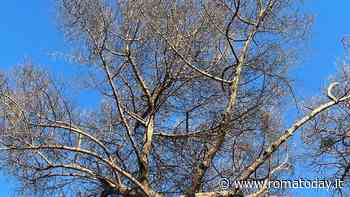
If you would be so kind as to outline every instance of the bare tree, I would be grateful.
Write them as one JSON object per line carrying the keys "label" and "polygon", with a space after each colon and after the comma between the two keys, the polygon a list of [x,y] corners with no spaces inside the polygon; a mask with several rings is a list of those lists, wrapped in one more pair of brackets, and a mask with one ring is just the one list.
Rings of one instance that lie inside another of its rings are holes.
{"label": "bare tree", "polygon": [[302,126],[327,109],[348,100],[349,95],[334,96],[335,83],[331,85],[328,96],[330,100],[317,106],[290,127],[284,126],[279,115],[293,94],[287,70],[295,63],[297,47],[304,39],[308,32],[310,17],[298,12],[298,2],[286,0],[245,0],[171,1],[149,0],[123,1],[91,0],[56,0],[63,31],[80,55],[75,58],[90,71],[90,79],[81,75],[78,79],[100,95],[100,104],[92,111],[82,109],[67,92],[72,85],[61,85],[46,72],[31,65],[24,65],[15,69],[16,73],[2,78],[1,89],[1,164],[21,181],[23,195],[64,196],[230,196],[248,194],[256,197],[270,192],[266,186],[258,190],[220,190],[218,184],[221,178],[240,180],[269,180],[277,177],[284,171],[290,170],[287,141]]}
{"label": "bare tree", "polygon": [[[331,180],[339,180],[343,181],[343,187],[337,188],[334,192],[338,193],[341,196],[346,196],[349,191],[349,186],[348,184],[350,167],[349,160],[349,102],[343,102],[330,110],[323,112],[312,121],[309,122],[303,133],[303,138],[305,142],[310,149],[303,154],[309,158],[309,162],[313,168],[322,173],[326,177]],[[349,93],[349,69],[348,58],[345,58],[345,60],[339,64],[339,70],[337,75],[333,76],[333,81],[335,78],[338,82],[332,83],[338,86],[332,97],[341,97]],[[307,104],[313,106],[325,99],[316,97],[313,102]],[[344,46],[347,50],[347,45]],[[326,169],[332,169],[330,170],[324,170]]]}

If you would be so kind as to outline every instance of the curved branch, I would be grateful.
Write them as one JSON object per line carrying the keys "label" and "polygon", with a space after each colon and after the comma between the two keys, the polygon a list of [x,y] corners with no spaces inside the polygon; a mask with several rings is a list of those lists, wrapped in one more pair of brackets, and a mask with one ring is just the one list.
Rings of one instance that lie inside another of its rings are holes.
{"label": "curved branch", "polygon": [[334,94],[332,93],[335,86],[339,85],[339,84],[338,82],[334,82],[330,84],[327,90],[327,95],[331,100],[336,101],[338,100],[336,96],[332,95]]}
{"label": "curved branch", "polygon": [[21,147],[12,147],[0,148],[0,152],[2,150],[6,151],[13,150],[40,150],[44,149],[59,150],[63,150],[75,152],[91,156],[103,162],[127,178],[136,185],[148,196],[150,196],[150,193],[154,193],[151,191],[143,185],[135,178],[129,173],[122,169],[118,166],[111,162],[103,158],[99,155],[96,153],[84,149],[72,147],[61,145],[41,145],[41,146]]}
{"label": "curved branch", "polygon": [[[249,166],[241,175],[240,178],[242,180],[248,179],[250,175],[256,171],[277,149],[284,143],[301,127],[306,123],[322,112],[339,103],[340,102],[348,101],[350,99],[350,95],[346,95],[346,96],[330,101],[321,105],[313,110],[307,115],[297,121],[289,128],[276,140],[264,151],[264,153],[251,164]],[[329,86],[328,90],[332,90],[332,89],[335,85],[335,83],[333,83]]]}
{"label": "curved branch", "polygon": [[110,156],[110,154],[106,146],[101,142],[98,139],[77,127],[71,124],[63,122],[64,121],[54,121],[54,124],[32,124],[30,125],[38,127],[55,128],[66,129],[76,133],[80,135],[84,136],[90,139],[94,142],[100,146],[107,155],[108,156]]}

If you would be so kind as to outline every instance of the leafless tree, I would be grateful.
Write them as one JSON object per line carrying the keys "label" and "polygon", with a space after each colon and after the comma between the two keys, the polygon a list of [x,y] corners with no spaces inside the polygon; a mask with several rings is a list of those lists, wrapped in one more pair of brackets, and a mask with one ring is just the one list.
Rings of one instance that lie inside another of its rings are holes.
{"label": "leafless tree", "polygon": [[92,91],[99,92],[100,103],[91,111],[81,108],[68,93],[72,85],[62,85],[47,72],[27,64],[16,68],[12,75],[4,75],[1,79],[1,165],[21,181],[23,195],[64,196],[197,196],[227,196],[242,195],[261,196],[270,192],[266,186],[258,190],[221,189],[218,184],[223,177],[233,180],[267,180],[275,178],[285,171],[290,170],[287,141],[302,126],[327,109],[348,100],[348,94],[333,96],[336,84],[331,84],[327,101],[316,106],[288,128],[282,124],[280,113],[293,95],[292,86],[288,77],[288,70],[295,63],[298,47],[306,38],[310,23],[310,17],[298,11],[298,2],[286,0],[243,0],[171,1],[149,0],[121,1],[93,0],[56,0],[63,31],[67,39],[79,53],[75,58],[76,62],[83,64],[89,72],[89,78],[79,75],[78,79]]}
{"label": "leafless tree", "polygon": [[[349,145],[349,108],[349,102],[343,102],[330,110],[323,112],[312,121],[309,122],[303,133],[303,138],[310,150],[306,152],[302,155],[313,159],[309,160],[312,167],[329,179],[334,181],[339,180],[343,181],[343,187],[337,188],[334,192],[343,196],[347,196],[349,189],[348,181],[350,177],[349,173],[350,169],[349,156],[350,158]],[[332,78],[334,80],[340,81],[332,83],[338,85],[337,89],[335,89],[333,97],[341,97],[344,95],[349,93],[349,78],[349,69],[348,58],[345,58],[345,61],[339,63],[339,73]],[[315,106],[324,99],[321,98],[316,98],[313,103],[309,104]],[[349,46],[345,46],[346,50]]]}

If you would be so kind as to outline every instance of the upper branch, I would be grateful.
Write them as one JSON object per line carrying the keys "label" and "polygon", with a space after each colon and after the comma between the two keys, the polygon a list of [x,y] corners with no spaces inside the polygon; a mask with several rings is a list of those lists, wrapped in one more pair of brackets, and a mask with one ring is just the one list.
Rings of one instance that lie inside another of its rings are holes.
{"label": "upper branch", "polygon": [[336,83],[333,83],[329,86],[328,91],[328,95],[332,100],[328,102],[321,105],[313,110],[307,115],[297,121],[289,128],[276,140],[264,151],[262,155],[255,160],[252,164],[250,164],[248,168],[241,174],[240,179],[243,180],[248,179],[250,175],[256,171],[279,147],[284,143],[301,127],[306,123],[322,112],[339,103],[340,102],[348,101],[350,98],[350,94],[339,98],[334,97],[331,93]]}

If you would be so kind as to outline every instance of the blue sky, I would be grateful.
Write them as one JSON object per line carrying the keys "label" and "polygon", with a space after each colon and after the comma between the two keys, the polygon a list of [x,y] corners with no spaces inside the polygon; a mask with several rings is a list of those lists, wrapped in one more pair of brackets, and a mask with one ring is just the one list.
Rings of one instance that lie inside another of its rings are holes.
{"label": "blue sky", "polygon": [[[58,30],[55,18],[55,13],[53,4],[51,0],[37,0],[33,1],[13,0],[2,1],[0,9],[0,70],[8,69],[29,59],[35,63],[43,65],[47,68],[56,72],[64,72],[72,67],[65,62],[55,60],[48,55],[50,52],[67,51],[67,46],[64,42],[63,36]],[[312,95],[320,94],[321,89],[326,83],[328,76],[336,72],[336,61],[343,55],[343,49],[340,41],[343,35],[350,35],[350,25],[347,24],[350,18],[350,1],[339,1],[331,3],[327,1],[306,0],[306,10],[315,14],[315,23],[312,32],[311,40],[309,42],[303,62],[295,68],[293,78],[299,80],[296,84],[298,90],[297,93],[300,97],[306,98]],[[8,197],[14,189],[15,184],[5,175],[0,178],[0,197]],[[313,195],[324,196],[329,196],[329,193],[314,191]],[[300,192],[300,196],[313,196],[312,193]],[[303,174],[302,169],[297,174]]]}
{"label": "blue sky", "polygon": [[10,1],[2,2],[2,5],[0,9],[0,25],[1,39],[1,61],[0,59],[1,68],[6,67],[10,67],[16,64],[20,63],[29,58],[36,62],[43,64],[51,63],[47,55],[48,52],[60,50],[64,46],[63,41],[63,37],[59,32],[56,27],[54,8],[50,2],[42,0],[36,1],[27,1],[14,0]]}

